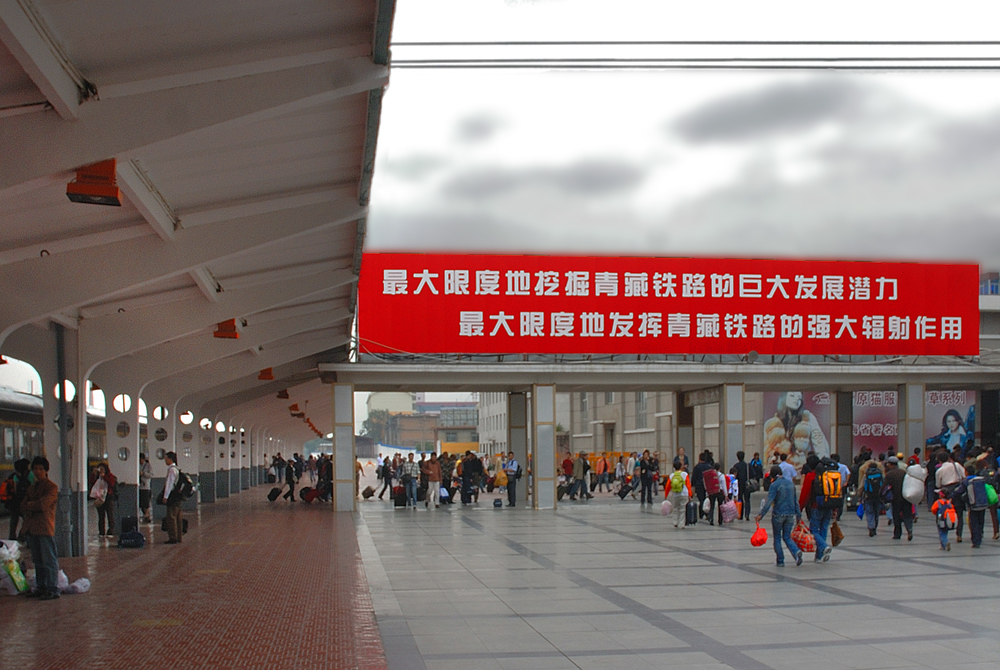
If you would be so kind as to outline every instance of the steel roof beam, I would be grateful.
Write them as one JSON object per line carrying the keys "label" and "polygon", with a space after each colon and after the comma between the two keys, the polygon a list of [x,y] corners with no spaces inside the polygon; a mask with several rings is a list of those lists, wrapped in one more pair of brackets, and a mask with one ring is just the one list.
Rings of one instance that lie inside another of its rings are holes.
{"label": "steel roof beam", "polygon": [[[64,253],[56,260],[46,257],[0,266],[0,286],[17,286],[19,290],[0,293],[0,343],[13,329],[39,318],[108,297],[131,288],[151,284],[160,279],[191,271],[208,263],[275,242],[297,237],[306,233],[352,222],[364,215],[366,209],[349,200],[341,200],[248,217],[177,231],[176,241],[168,242],[154,238],[140,238]],[[99,267],[114,268],[115,272],[96,272]]]}
{"label": "steel roof beam", "polygon": [[357,58],[344,61],[315,64],[293,69],[252,75],[102,101],[78,109],[78,122],[68,123],[50,114],[35,114],[12,117],[0,122],[0,143],[7,155],[18,156],[18,160],[0,162],[0,192],[26,182],[112,157],[129,160],[135,152],[163,141],[210,129],[227,130],[246,124],[310,108],[384,86],[388,79],[388,67],[374,64],[369,58]]}
{"label": "steel roof beam", "polygon": [[201,300],[180,302],[158,306],[154,312],[150,310],[137,310],[114,314],[98,319],[83,319],[80,324],[81,367],[87,371],[100,363],[193,333],[225,320],[250,315],[277,307],[354,282],[357,278],[351,269],[337,269],[318,273],[307,277],[291,279],[261,287],[223,292],[216,303],[207,303]]}

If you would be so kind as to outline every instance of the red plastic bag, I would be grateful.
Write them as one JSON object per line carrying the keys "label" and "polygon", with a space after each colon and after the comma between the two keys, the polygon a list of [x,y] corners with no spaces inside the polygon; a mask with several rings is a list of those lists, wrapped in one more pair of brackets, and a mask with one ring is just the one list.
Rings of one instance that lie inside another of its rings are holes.
{"label": "red plastic bag", "polygon": [[757,547],[763,546],[767,541],[768,538],[766,530],[767,529],[761,528],[758,522],[756,531],[752,534],[751,541],[752,546]]}
{"label": "red plastic bag", "polygon": [[808,527],[802,520],[799,520],[796,526],[791,533],[791,537],[794,543],[804,552],[816,552],[816,544],[815,539]]}

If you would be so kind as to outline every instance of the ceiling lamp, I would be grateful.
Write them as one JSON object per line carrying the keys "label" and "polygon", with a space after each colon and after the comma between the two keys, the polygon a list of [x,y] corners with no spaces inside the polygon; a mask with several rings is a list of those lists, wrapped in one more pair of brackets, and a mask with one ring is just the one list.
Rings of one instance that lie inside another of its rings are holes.
{"label": "ceiling lamp", "polygon": [[214,337],[228,339],[239,339],[240,336],[236,321],[236,319],[230,319],[226,321],[218,323],[216,331],[213,334]]}
{"label": "ceiling lamp", "polygon": [[67,184],[66,193],[70,201],[78,203],[114,206],[121,206],[121,195],[116,180],[116,159],[110,159],[76,169],[76,180]]}
{"label": "ceiling lamp", "polygon": [[257,379],[259,380],[270,381],[275,379],[273,373],[273,369],[269,367],[260,371]]}

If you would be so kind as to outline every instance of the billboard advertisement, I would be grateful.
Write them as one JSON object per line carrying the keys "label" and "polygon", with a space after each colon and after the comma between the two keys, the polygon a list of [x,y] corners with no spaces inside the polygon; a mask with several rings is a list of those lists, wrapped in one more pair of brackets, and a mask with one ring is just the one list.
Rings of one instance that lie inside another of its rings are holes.
{"label": "billboard advertisement", "polygon": [[951,451],[958,447],[964,458],[974,445],[975,425],[975,391],[926,391],[925,398],[924,428],[927,448],[933,450],[942,446]]}
{"label": "billboard advertisement", "polygon": [[809,453],[815,453],[820,457],[831,455],[831,417],[832,394],[828,392],[763,392],[764,422],[764,463],[769,464],[777,462],[781,453],[788,454],[788,461],[800,471]]}
{"label": "billboard advertisement", "polygon": [[869,447],[876,457],[882,453],[895,454],[897,450],[898,434],[897,391],[859,391],[853,393],[853,455],[857,456],[863,447]]}
{"label": "billboard advertisement", "polygon": [[736,259],[410,254],[365,253],[359,281],[358,324],[360,351],[378,353],[698,354],[837,355],[975,355],[979,354],[978,265]]}

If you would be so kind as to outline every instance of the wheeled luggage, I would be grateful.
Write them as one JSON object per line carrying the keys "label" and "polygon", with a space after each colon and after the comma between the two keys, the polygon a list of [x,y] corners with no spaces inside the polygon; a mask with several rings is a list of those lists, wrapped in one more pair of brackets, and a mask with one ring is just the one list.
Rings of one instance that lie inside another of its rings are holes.
{"label": "wheeled luggage", "polygon": [[306,497],[313,489],[310,487],[302,487],[299,491],[300,500],[305,501]]}
{"label": "wheeled luggage", "polygon": [[557,486],[557,501],[561,501],[567,492],[569,487],[564,484]]}
{"label": "wheeled luggage", "polygon": [[623,482],[618,492],[618,495],[622,500],[633,491],[635,487],[630,483],[625,483]]}
{"label": "wheeled luggage", "polygon": [[397,486],[392,488],[392,496],[394,507],[406,507],[406,495],[404,487],[400,486]]}
{"label": "wheeled luggage", "polygon": [[699,515],[700,504],[696,499],[692,499],[685,505],[685,526],[695,525],[698,521]]}
{"label": "wheeled luggage", "polygon": [[367,486],[362,492],[362,497],[366,500],[370,498],[375,495],[375,491],[372,486]]}
{"label": "wheeled luggage", "polygon": [[277,500],[281,493],[281,488],[277,487],[272,488],[267,497],[269,501],[273,502]]}
{"label": "wheeled luggage", "polygon": [[317,489],[311,489],[307,487],[308,492],[303,495],[302,500],[306,503],[311,503],[319,497],[320,493]]}
{"label": "wheeled luggage", "polygon": [[428,486],[423,484],[419,484],[417,491],[417,501],[425,501],[426,499]]}

